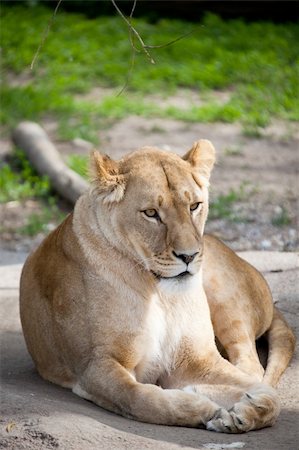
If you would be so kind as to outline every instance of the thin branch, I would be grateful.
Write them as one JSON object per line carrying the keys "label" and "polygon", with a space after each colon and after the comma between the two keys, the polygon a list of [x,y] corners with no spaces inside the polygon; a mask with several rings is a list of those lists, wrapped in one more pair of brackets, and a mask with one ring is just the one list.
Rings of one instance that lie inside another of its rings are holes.
{"label": "thin branch", "polygon": [[[190,35],[194,31],[191,31],[180,36],[165,44],[157,45],[149,45],[145,44],[142,38],[138,32],[133,26],[131,21],[136,6],[137,0],[134,0],[133,6],[130,15],[128,19],[119,8],[115,2],[115,0],[110,0],[118,13],[126,23],[128,25],[129,29],[131,45],[135,53],[141,51],[136,48],[134,41],[134,35],[140,43],[141,48],[148,58],[152,64],[155,64],[155,61],[147,49],[151,49],[167,47],[181,40]],[[121,93],[124,90],[122,89]],[[135,59],[135,54],[134,57]]]}
{"label": "thin branch", "polygon": [[[134,37],[134,36],[131,29],[129,27],[129,36],[131,44],[131,45],[133,49],[136,53],[139,53],[141,51],[135,46]],[[129,17],[130,19],[130,23],[134,13],[137,2],[137,0],[134,0],[134,1],[131,12]]]}
{"label": "thin branch", "polygon": [[116,0],[111,0],[112,3],[119,14],[123,19],[126,23],[131,31],[136,37],[140,43],[143,50],[145,54],[149,60],[152,64],[156,64],[154,60],[148,51],[145,44],[137,30],[135,29],[131,23],[131,21],[127,19],[127,18],[122,12],[117,5],[115,1]]}
{"label": "thin branch", "polygon": [[35,63],[46,40],[49,32],[54,20],[58,10],[62,1],[63,0],[59,0],[53,13],[44,32],[40,43],[35,54],[31,63],[30,69],[33,70]]}
{"label": "thin branch", "polygon": [[150,49],[154,49],[163,48],[171,45],[178,41],[183,39],[188,36],[192,34],[194,32],[193,30],[189,32],[185,34],[184,34],[173,40],[168,42],[169,43],[158,45],[145,45],[145,48]]}
{"label": "thin branch", "polygon": [[131,20],[136,6],[137,0],[134,0],[133,6],[130,14],[128,18],[127,18],[116,4],[115,0],[111,0],[111,1],[118,13],[126,23],[129,29],[129,36],[131,44],[132,49],[132,53],[131,62],[126,81],[122,89],[117,95],[118,97],[125,90],[128,84],[132,74],[132,72],[135,62],[136,53],[141,51],[135,46],[134,37],[137,38],[141,46],[141,49],[145,54],[152,64],[155,64],[155,62],[148,50],[149,49],[154,49],[163,48],[169,46],[190,35],[193,31],[186,33],[171,41],[165,44],[157,45],[146,45],[138,32],[132,24]]}
{"label": "thin branch", "polygon": [[116,96],[117,97],[119,97],[125,90],[128,86],[130,82],[132,76],[133,70],[135,63],[136,52],[134,48],[132,48],[132,53],[130,65],[127,75],[126,80],[123,86]]}
{"label": "thin branch", "polygon": [[[140,51],[135,47],[134,38],[134,36],[131,29],[129,27],[129,36],[131,44],[132,51],[131,56],[131,60],[129,70],[128,69],[126,80],[123,86],[116,96],[120,96],[125,90],[129,84],[129,83],[131,79],[135,62],[136,53]],[[134,0],[134,1],[130,15],[130,19],[131,21],[136,6],[137,0]]]}
{"label": "thin branch", "polygon": [[135,9],[137,2],[137,0],[134,0],[134,1],[130,15],[130,19],[132,19]]}

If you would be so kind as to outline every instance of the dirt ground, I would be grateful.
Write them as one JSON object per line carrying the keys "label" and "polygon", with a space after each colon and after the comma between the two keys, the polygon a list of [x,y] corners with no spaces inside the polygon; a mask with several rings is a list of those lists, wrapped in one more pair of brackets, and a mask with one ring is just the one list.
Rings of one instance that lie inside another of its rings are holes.
{"label": "dirt ground", "polygon": [[[200,138],[210,139],[215,145],[217,152],[217,163],[211,179],[211,201],[224,206],[229,212],[230,217],[225,217],[225,212],[218,212],[218,217],[211,215],[206,227],[207,232],[215,234],[235,250],[265,250],[294,251],[299,249],[298,231],[298,205],[299,129],[297,123],[275,122],[269,127],[261,131],[261,137],[249,137],[245,136],[240,125],[219,123],[213,124],[191,123],[167,119],[150,119],[137,116],[132,116],[115,123],[99,132],[99,150],[115,158],[120,158],[126,153],[145,145],[153,145],[182,154],[188,150],[194,141]],[[0,241],[0,248],[16,250],[27,250],[33,248],[56,223],[51,221],[44,232],[32,238],[19,234],[18,228],[25,224],[31,214],[42,209],[41,203],[33,200],[22,202],[10,202],[0,205],[1,226]],[[57,139],[57,124],[50,119],[40,123],[46,130],[64,158],[71,153],[87,155],[92,147],[91,143],[78,139],[68,142]],[[11,150],[11,143],[6,138],[0,141],[1,150],[0,159],[6,158]],[[61,202],[60,206],[63,211],[71,210],[71,206]],[[233,189],[233,200],[228,198]]]}
{"label": "dirt ground", "polygon": [[[278,391],[282,406],[281,412],[276,423],[273,427],[238,435],[216,433],[204,430],[181,427],[169,427],[142,423],[120,417],[74,395],[71,391],[52,384],[41,379],[34,368],[33,363],[27,351],[21,329],[18,306],[18,286],[20,273],[26,253],[2,251],[0,255],[0,306],[1,374],[0,393],[1,401],[0,432],[0,449],[15,450],[47,450],[56,448],[62,450],[180,450],[232,449],[257,450],[297,450],[299,441],[298,386],[299,361],[297,352],[279,384]],[[262,252],[244,252],[242,257],[247,259],[263,272],[272,290],[276,303],[296,333],[298,338],[299,327],[298,316],[299,310],[298,293],[295,288],[298,284],[298,262],[294,253]]]}

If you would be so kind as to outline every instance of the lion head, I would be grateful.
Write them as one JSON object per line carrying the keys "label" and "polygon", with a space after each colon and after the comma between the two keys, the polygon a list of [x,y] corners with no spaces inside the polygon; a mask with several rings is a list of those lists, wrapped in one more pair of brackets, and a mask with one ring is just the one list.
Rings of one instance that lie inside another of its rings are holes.
{"label": "lion head", "polygon": [[208,212],[208,188],[210,175],[215,159],[215,150],[211,143],[205,139],[194,143],[191,150],[183,157],[151,147],[145,147],[130,154],[117,162],[95,151],[92,156],[93,187],[91,192],[96,204],[95,212],[99,228],[111,245],[132,258],[157,277],[162,278],[184,277],[198,272],[202,259],[204,226]]}

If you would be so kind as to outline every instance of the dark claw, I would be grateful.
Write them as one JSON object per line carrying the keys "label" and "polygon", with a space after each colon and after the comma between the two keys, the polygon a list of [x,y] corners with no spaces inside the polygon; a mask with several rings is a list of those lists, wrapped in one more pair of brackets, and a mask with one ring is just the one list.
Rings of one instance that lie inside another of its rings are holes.
{"label": "dark claw", "polygon": [[238,418],[240,417],[236,416],[236,421],[237,419],[238,424],[243,425],[244,424],[242,420]]}

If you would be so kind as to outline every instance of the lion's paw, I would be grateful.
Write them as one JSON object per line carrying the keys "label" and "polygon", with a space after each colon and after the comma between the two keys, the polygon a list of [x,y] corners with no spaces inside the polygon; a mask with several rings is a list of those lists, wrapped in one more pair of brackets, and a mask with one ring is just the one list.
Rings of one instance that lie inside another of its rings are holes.
{"label": "lion's paw", "polygon": [[233,408],[228,411],[224,409],[219,409],[214,417],[208,421],[206,426],[207,430],[228,433],[241,433],[256,429],[267,427],[273,425],[279,413],[280,409],[278,397],[274,389],[266,385],[260,385],[246,392],[239,402],[234,405]]}
{"label": "lion's paw", "polygon": [[228,433],[238,433],[238,431],[233,420],[231,415],[228,411],[223,408],[220,408],[216,413],[207,423],[206,426],[207,430],[212,431]]}
{"label": "lion's paw", "polygon": [[253,388],[246,392],[239,402],[235,404],[229,412],[233,420],[236,427],[238,428],[239,432],[244,432],[252,430],[272,426],[277,419],[280,409],[279,400],[276,391],[272,388],[266,385],[261,385]]}

